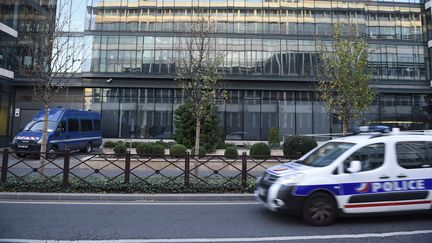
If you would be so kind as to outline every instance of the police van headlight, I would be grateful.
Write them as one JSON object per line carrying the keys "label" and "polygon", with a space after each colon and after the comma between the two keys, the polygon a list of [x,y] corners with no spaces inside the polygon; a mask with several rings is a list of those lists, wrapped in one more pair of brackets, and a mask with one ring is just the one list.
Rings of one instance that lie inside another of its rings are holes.
{"label": "police van headlight", "polygon": [[284,177],[281,178],[276,182],[283,185],[291,185],[296,184],[303,175],[302,173],[297,173]]}

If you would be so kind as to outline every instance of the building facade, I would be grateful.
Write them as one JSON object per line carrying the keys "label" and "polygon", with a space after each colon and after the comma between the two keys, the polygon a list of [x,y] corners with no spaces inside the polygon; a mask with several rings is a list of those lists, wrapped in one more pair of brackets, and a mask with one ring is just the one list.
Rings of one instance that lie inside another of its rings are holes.
{"label": "building facade", "polygon": [[[341,125],[336,119],[325,112],[323,102],[319,100],[315,92],[316,58],[321,43],[331,43],[332,26],[337,22],[356,24],[360,32],[369,43],[370,55],[369,59],[373,72],[372,86],[378,91],[377,97],[359,124],[386,124],[407,129],[431,129],[431,93],[430,61],[427,40],[427,13],[424,2],[416,0],[373,1],[285,0],[145,0],[88,0],[86,4],[74,1],[62,10],[70,13],[72,20],[66,31],[71,38],[82,40],[85,45],[85,53],[79,75],[62,96],[57,97],[53,105],[98,111],[102,114],[103,136],[110,138],[135,138],[166,139],[171,138],[174,131],[173,121],[174,111],[185,100],[175,81],[175,58],[181,48],[180,39],[188,36],[187,24],[197,20],[199,16],[208,16],[216,26],[212,36],[216,41],[215,49],[225,54],[222,67],[225,87],[228,91],[228,100],[219,104],[220,121],[227,139],[240,140],[267,140],[269,128],[278,127],[281,135],[296,134],[327,134],[341,131]],[[21,109],[23,115],[14,120],[13,133],[39,108],[34,106],[38,99],[29,93],[28,80],[24,78],[16,78],[15,107]]]}
{"label": "building facade", "polygon": [[12,117],[11,117],[13,97],[13,80],[15,76],[14,57],[16,49],[16,45],[18,34],[17,30],[18,22],[17,4],[12,1],[2,1],[0,4],[0,146],[3,146],[7,144],[11,130],[10,126]]}

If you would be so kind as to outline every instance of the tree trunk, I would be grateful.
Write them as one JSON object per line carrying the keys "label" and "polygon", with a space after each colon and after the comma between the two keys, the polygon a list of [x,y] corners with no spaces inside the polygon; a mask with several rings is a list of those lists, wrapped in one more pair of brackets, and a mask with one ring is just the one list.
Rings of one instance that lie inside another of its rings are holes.
{"label": "tree trunk", "polygon": [[196,127],[195,144],[195,157],[198,158],[199,158],[199,154],[200,138],[200,129],[201,127],[200,120],[197,116],[196,123]]}
{"label": "tree trunk", "polygon": [[344,136],[348,134],[348,125],[349,125],[347,120],[345,119],[344,118],[342,122],[343,134]]}
{"label": "tree trunk", "polygon": [[45,103],[44,108],[44,116],[43,125],[42,138],[40,150],[40,172],[43,176],[44,174],[44,167],[45,157],[49,156],[46,154],[47,150],[47,146],[48,128],[48,121],[49,111],[49,107],[48,103]]}

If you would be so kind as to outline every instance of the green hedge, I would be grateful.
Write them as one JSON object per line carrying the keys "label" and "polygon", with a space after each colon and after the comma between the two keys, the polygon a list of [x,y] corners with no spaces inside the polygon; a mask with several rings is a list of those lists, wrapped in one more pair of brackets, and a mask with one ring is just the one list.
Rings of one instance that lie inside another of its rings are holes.
{"label": "green hedge", "polygon": [[225,148],[230,148],[228,147],[236,148],[238,147],[234,144],[230,143],[226,143],[225,146]]}
{"label": "green hedge", "polygon": [[112,141],[106,141],[103,146],[105,148],[113,148],[118,144],[116,142]]}
{"label": "green hedge", "polygon": [[225,157],[227,157],[229,159],[237,159],[239,155],[238,154],[238,150],[234,147],[227,147],[224,153]]}
{"label": "green hedge", "polygon": [[304,136],[299,136],[295,135],[297,136],[291,136],[286,139],[283,145],[283,152],[285,157],[291,159],[297,159],[299,158],[314,148],[318,145],[316,141],[313,138]]}
{"label": "green hedge", "polygon": [[180,144],[176,144],[172,146],[171,145],[169,152],[170,155],[176,157],[186,156],[187,150],[187,149],[184,145]]}
{"label": "green hedge", "polygon": [[250,154],[252,158],[257,159],[266,159],[266,158],[270,157],[271,151],[269,147],[266,143],[256,143],[251,147],[250,152]]}
{"label": "green hedge", "polygon": [[[201,158],[205,157],[206,153],[206,149],[204,147],[200,146],[199,148],[199,152],[198,157]],[[195,156],[195,148],[192,148],[191,153],[192,156]]]}
{"label": "green hedge", "polygon": [[161,156],[161,157],[165,155],[165,146],[164,146],[160,144],[154,144],[153,149],[153,155],[156,156]]}
{"label": "green hedge", "polygon": [[137,155],[139,155],[141,157],[148,156],[146,157],[153,155],[154,153],[154,144],[150,143],[142,143],[137,146],[136,151]]}
{"label": "green hedge", "polygon": [[125,154],[127,150],[125,145],[121,143],[122,144],[117,144],[113,149],[113,150],[116,155],[120,155]]}
{"label": "green hedge", "polygon": [[222,178],[209,178],[205,180],[207,183],[195,178],[190,178],[189,184],[189,188],[184,188],[184,178],[159,177],[147,178],[145,183],[138,179],[132,178],[129,184],[124,184],[124,178],[121,177],[109,182],[105,179],[97,178],[86,179],[87,183],[75,178],[69,178],[69,187],[63,191],[62,185],[62,180],[60,176],[49,181],[45,181],[39,177],[35,176],[33,178],[29,177],[25,182],[14,178],[8,178],[7,182],[0,184],[0,191],[5,192],[56,192],[79,193],[237,193],[241,192],[252,193],[255,187],[255,179],[252,177],[248,177],[247,182],[248,182],[246,190],[242,190],[240,179],[235,179],[228,181]]}

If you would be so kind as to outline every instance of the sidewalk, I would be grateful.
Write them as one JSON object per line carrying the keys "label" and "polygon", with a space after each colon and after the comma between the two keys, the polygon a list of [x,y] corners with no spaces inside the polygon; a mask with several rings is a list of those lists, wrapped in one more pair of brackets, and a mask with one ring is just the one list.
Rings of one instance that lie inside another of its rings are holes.
{"label": "sidewalk", "polygon": [[71,201],[71,200],[82,201],[120,201],[127,202],[138,201],[161,202],[174,202],[183,201],[196,202],[229,201],[254,201],[254,194],[113,194],[98,194],[76,193],[37,193],[15,192],[0,192],[0,200],[45,200],[62,201],[66,200]]}

